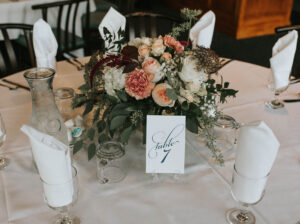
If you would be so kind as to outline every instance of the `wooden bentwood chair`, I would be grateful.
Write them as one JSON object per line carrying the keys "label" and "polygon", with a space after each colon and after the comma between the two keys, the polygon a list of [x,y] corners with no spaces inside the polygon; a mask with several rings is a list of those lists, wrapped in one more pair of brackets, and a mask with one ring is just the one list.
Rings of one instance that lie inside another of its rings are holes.
{"label": "wooden bentwood chair", "polygon": [[3,77],[9,74],[15,73],[21,69],[19,65],[20,65],[20,62],[18,62],[15,50],[14,49],[11,39],[9,37],[8,30],[13,29],[18,29],[23,31],[25,40],[26,47],[28,50],[29,57],[30,61],[30,67],[33,67],[35,64],[35,58],[33,49],[32,34],[33,27],[32,25],[22,24],[16,24],[13,23],[9,24],[0,24],[0,29],[4,39],[4,46],[2,46],[2,48],[0,52],[0,77]]}
{"label": "wooden bentwood chair", "polygon": [[[58,59],[62,59],[66,58],[62,55],[65,53],[73,57],[75,57],[70,52],[78,49],[85,48],[89,38],[89,34],[90,14],[90,5],[89,0],[64,0],[66,1],[61,1],[43,4],[33,5],[32,8],[34,10],[42,10],[42,16],[45,21],[48,21],[48,9],[57,8],[58,10],[57,24],[55,28],[53,28],[53,32],[56,37],[58,44],[58,51],[57,55]],[[76,26],[77,14],[80,4],[86,4],[85,24],[83,24],[83,28],[82,37],[78,37],[76,34]],[[67,9],[66,18],[63,27],[62,24],[63,11],[64,13],[65,9]]]}

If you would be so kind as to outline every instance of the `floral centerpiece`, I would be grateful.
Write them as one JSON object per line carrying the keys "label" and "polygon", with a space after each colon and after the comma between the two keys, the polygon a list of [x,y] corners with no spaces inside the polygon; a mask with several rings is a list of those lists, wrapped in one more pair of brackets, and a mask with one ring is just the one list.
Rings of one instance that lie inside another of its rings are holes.
{"label": "floral centerpiece", "polygon": [[[173,28],[172,34],[153,38],[137,38],[126,43],[124,41],[124,31],[120,30],[117,35],[112,34],[104,27],[105,39],[109,43],[103,54],[100,50],[92,56],[85,69],[85,84],[79,87],[80,93],[74,98],[73,107],[79,107],[85,105],[84,116],[92,111],[94,124],[87,132],[88,139],[92,140],[87,148],[89,160],[95,155],[95,145],[93,141],[96,135],[100,143],[110,139],[117,133],[121,142],[126,144],[131,134],[137,129],[142,130],[145,142],[146,120],[146,115],[186,115],[186,128],[195,134],[202,133],[207,137],[207,145],[211,150],[213,157],[222,164],[223,158],[214,143],[214,138],[210,131],[219,113],[218,108],[218,103],[224,103],[227,97],[235,95],[237,91],[229,88],[229,82],[216,83],[212,74],[216,74],[220,66],[220,58],[211,50],[200,46],[192,50],[191,43],[187,41],[179,41],[174,38],[184,31],[189,30],[193,20],[197,19],[200,11],[183,9],[183,13],[187,21],[177,27]],[[74,154],[82,148],[85,140],[79,140],[74,147]]]}

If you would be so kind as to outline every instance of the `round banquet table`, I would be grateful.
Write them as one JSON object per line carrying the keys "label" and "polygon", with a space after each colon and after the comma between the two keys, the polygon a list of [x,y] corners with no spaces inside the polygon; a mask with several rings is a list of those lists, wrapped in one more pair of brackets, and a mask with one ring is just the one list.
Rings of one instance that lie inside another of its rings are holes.
{"label": "round banquet table", "polygon": [[[98,183],[96,177],[96,166],[95,159],[88,162],[86,151],[81,151],[74,156],[74,163],[78,170],[80,192],[78,200],[71,211],[81,219],[81,223],[92,224],[98,223],[105,224],[123,223],[128,224],[138,223],[173,224],[189,223],[190,224],[225,223],[225,213],[228,209],[237,206],[230,193],[230,185],[234,161],[234,153],[226,159],[224,167],[217,167],[209,158],[207,150],[200,145],[199,140],[195,135],[188,134],[186,144],[186,163],[185,174],[177,179],[167,178],[155,183],[151,174],[145,174],[145,157],[144,152],[135,142],[139,136],[133,136],[126,148],[130,166],[126,178],[120,183],[108,185]],[[240,90],[236,98],[230,100],[222,106],[224,113],[232,116],[238,121],[244,123],[262,119],[274,132],[281,144],[279,152],[267,184],[266,193],[262,201],[252,208],[257,218],[257,223],[282,224],[296,224],[300,219],[300,103],[286,103],[284,110],[272,111],[265,108],[264,102],[272,97],[272,93],[267,87],[267,81],[271,74],[270,69],[239,61],[233,61],[221,69],[219,73],[226,81],[230,81],[230,87]],[[4,171],[0,171],[0,224],[45,224],[50,222],[56,213],[49,209],[43,200],[43,192],[39,177],[33,166],[29,140],[20,130],[21,125],[29,123],[31,112],[31,93],[23,89],[13,92],[4,87],[0,86],[0,112],[4,119],[7,130],[7,140],[3,146],[5,156],[10,157],[10,164]],[[56,76],[54,80],[54,89],[61,87],[71,87],[76,89],[83,81],[82,72],[66,62],[58,62]],[[281,98],[296,98],[300,88],[300,83],[291,86],[282,94]],[[27,85],[22,72],[10,76],[6,79]],[[81,62],[86,62],[89,58],[81,58]]]}

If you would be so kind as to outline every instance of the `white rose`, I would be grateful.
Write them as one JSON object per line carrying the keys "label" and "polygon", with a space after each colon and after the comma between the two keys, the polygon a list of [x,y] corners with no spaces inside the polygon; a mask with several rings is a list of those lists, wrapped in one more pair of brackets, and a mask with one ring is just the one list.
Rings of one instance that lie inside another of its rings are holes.
{"label": "white rose", "polygon": [[159,56],[163,54],[166,47],[163,43],[163,40],[161,39],[156,39],[152,45],[151,48],[152,49],[151,53],[155,56]]}
{"label": "white rose", "polygon": [[203,70],[199,71],[197,69],[197,58],[194,58],[196,57],[190,55],[190,56],[185,57],[183,61],[183,65],[182,70],[179,74],[180,77],[182,81],[187,82],[191,82],[198,81],[201,83],[207,80],[207,75]]}
{"label": "white rose", "polygon": [[197,93],[200,89],[201,85],[200,81],[196,80],[196,81],[186,83],[185,85],[187,90],[191,91],[193,93]]}
{"label": "white rose", "polygon": [[197,94],[200,96],[206,96],[207,95],[207,91],[206,88],[200,88]]}
{"label": "white rose", "polygon": [[152,42],[152,39],[148,37],[143,37],[141,40],[143,45],[144,44],[150,46]]}
{"label": "white rose", "polygon": [[117,68],[113,67],[113,68],[108,69],[105,71],[104,80],[105,81],[104,88],[107,93],[108,94],[112,96],[117,96],[114,90],[116,89],[119,90],[123,89],[125,86],[125,74],[123,74],[123,68]]}

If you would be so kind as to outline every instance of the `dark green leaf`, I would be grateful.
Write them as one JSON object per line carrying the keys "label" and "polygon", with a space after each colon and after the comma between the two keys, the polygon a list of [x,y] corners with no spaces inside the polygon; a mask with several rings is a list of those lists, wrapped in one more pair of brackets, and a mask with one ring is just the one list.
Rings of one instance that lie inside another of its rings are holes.
{"label": "dark green leaf", "polygon": [[229,86],[229,82],[225,82],[224,84],[224,88],[228,88]]}
{"label": "dark green leaf", "polygon": [[100,113],[100,108],[97,109],[97,111],[96,109],[94,113],[93,124],[98,120]]}
{"label": "dark green leaf", "polygon": [[110,35],[110,31],[105,27],[103,27],[103,31],[105,35]]}
{"label": "dark green leaf", "polygon": [[110,95],[106,95],[107,98],[113,103],[117,103],[119,100],[115,97]]}
{"label": "dark green leaf", "polygon": [[110,130],[113,130],[119,127],[123,124],[124,124],[125,121],[127,117],[127,115],[121,115],[114,117],[111,121],[110,126]]}
{"label": "dark green leaf", "polygon": [[222,85],[221,84],[217,84],[216,87],[216,88],[218,91],[222,89]]}
{"label": "dark green leaf", "polygon": [[85,109],[83,113],[83,115],[85,115],[89,113],[93,108],[93,101],[87,101]]}
{"label": "dark green leaf", "polygon": [[106,126],[106,122],[103,120],[101,120],[97,122],[98,133],[99,133],[103,132]]}
{"label": "dark green leaf", "polygon": [[87,133],[88,138],[91,140],[93,140],[95,135],[95,131],[94,128],[90,128]]}
{"label": "dark green leaf", "polygon": [[127,143],[130,135],[131,135],[131,134],[133,130],[131,126],[127,128],[121,133],[120,138],[121,142],[123,143]]}
{"label": "dark green leaf", "polygon": [[75,154],[82,149],[83,144],[83,140],[78,140],[80,141],[75,142],[73,150],[73,154]]}
{"label": "dark green leaf", "polygon": [[86,84],[81,85],[78,89],[82,91],[82,92],[86,92],[86,91],[90,90],[90,88],[89,84],[86,83]]}
{"label": "dark green leaf", "polygon": [[174,90],[169,88],[167,89],[166,90],[166,95],[167,95],[169,99],[173,100],[177,100],[177,96]]}
{"label": "dark green leaf", "polygon": [[120,100],[124,102],[127,102],[128,98],[127,100],[127,95],[124,91],[116,90],[115,91]]}
{"label": "dark green leaf", "polygon": [[104,142],[109,140],[109,137],[105,134],[101,134],[98,139],[98,142],[99,144],[104,143]]}
{"label": "dark green leaf", "polygon": [[109,119],[111,119],[116,116],[119,115],[128,115],[134,110],[132,109],[136,107],[135,106],[131,104],[127,103],[119,103],[121,104],[117,104],[112,110],[109,116]]}
{"label": "dark green leaf", "polygon": [[96,151],[96,147],[94,143],[93,143],[89,145],[88,150],[88,160],[91,160],[95,155]]}
{"label": "dark green leaf", "polygon": [[181,108],[183,111],[187,111],[189,109],[189,105],[188,105],[187,101],[185,101],[181,104]]}
{"label": "dark green leaf", "polygon": [[193,133],[198,133],[198,122],[196,118],[194,117],[186,117],[186,128]]}

